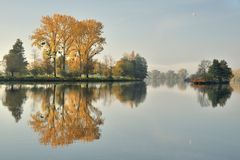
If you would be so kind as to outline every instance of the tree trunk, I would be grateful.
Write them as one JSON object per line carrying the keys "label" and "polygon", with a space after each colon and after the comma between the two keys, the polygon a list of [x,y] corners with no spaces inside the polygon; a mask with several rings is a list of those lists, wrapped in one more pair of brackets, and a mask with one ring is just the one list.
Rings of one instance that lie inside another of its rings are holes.
{"label": "tree trunk", "polygon": [[64,72],[66,72],[65,69],[65,63],[66,59],[65,61],[66,57],[65,52],[63,55],[63,64],[62,68]]}
{"label": "tree trunk", "polygon": [[14,72],[11,72],[11,76],[14,77]]}
{"label": "tree trunk", "polygon": [[54,76],[56,79],[57,74],[56,73],[56,54],[53,60],[54,60]]}
{"label": "tree trunk", "polygon": [[80,52],[78,50],[79,58],[79,75],[81,79],[81,71],[82,67],[81,56]]}
{"label": "tree trunk", "polygon": [[86,76],[88,80],[89,77],[89,58],[87,54],[86,63],[86,68],[85,66],[86,70]]}
{"label": "tree trunk", "polygon": [[88,61],[87,59],[86,68],[86,76],[88,80],[89,77],[89,68]]}

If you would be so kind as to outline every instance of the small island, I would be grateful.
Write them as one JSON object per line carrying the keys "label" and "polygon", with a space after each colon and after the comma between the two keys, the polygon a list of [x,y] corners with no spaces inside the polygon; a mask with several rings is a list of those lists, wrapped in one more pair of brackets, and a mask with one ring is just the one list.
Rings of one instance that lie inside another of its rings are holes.
{"label": "small island", "polygon": [[104,49],[106,42],[105,38],[103,36],[103,24],[95,19],[79,20],[67,15],[55,14],[52,16],[46,16],[42,17],[41,23],[40,27],[35,30],[31,36],[32,44],[34,48],[32,55],[33,59],[31,62],[26,59],[23,43],[20,39],[17,39],[11,50],[3,58],[3,63],[4,72],[0,74],[0,82],[70,82],[81,82],[85,81],[98,82],[125,81],[141,81],[147,77],[147,64],[146,59],[133,51],[130,53],[125,53],[121,59],[115,62],[111,55],[106,55],[101,59],[96,58]]}
{"label": "small island", "polygon": [[234,75],[233,74],[232,69],[230,68],[225,60],[222,60],[220,61],[216,59],[214,59],[213,62],[212,62],[208,60],[203,60],[199,65],[199,67],[197,73],[194,74],[190,76],[191,77],[187,80],[189,81],[195,85],[201,85],[220,84],[229,84]]}

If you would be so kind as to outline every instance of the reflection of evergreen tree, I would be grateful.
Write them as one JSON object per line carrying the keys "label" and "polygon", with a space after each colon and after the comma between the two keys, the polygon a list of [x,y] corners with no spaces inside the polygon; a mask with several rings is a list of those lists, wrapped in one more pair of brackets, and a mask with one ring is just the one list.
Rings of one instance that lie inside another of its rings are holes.
{"label": "reflection of evergreen tree", "polygon": [[217,107],[219,105],[223,107],[224,106],[225,106],[227,99],[229,99],[231,97],[232,89],[230,86],[224,86],[220,85],[213,88],[214,89],[209,90],[208,95],[209,99],[212,101],[212,105],[213,107]]}
{"label": "reflection of evergreen tree", "polygon": [[216,85],[212,86],[193,86],[198,89],[199,93],[198,98],[198,100],[202,107],[203,106],[209,106],[211,104],[212,107],[222,106],[221,107],[225,106],[226,102],[231,96],[232,92],[232,88],[228,85]]}
{"label": "reflection of evergreen tree", "polygon": [[26,99],[26,93],[27,89],[20,86],[18,87],[14,87],[12,84],[11,87],[6,87],[5,91],[5,95],[2,101],[3,105],[7,107],[8,107],[9,111],[11,111],[13,116],[17,123],[21,118],[21,114],[22,116],[23,110],[22,105]]}

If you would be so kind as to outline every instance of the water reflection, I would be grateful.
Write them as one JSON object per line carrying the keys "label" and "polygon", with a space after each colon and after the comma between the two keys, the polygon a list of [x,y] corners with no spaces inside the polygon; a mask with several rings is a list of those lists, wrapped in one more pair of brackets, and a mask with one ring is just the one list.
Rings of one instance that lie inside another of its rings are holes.
{"label": "water reflection", "polygon": [[116,98],[122,103],[129,104],[129,105],[131,108],[136,107],[141,103],[143,103],[146,97],[146,87],[145,83],[134,83],[130,85],[124,85],[120,87],[119,86],[115,86],[112,88],[112,92],[114,93]]}
{"label": "water reflection", "polygon": [[[211,106],[215,108],[215,107],[219,106],[223,107],[225,106],[228,99],[230,99],[231,95],[233,91],[240,92],[240,84],[236,83],[234,83],[230,85],[191,85],[192,88],[197,91],[197,99],[199,103],[202,107],[206,107]],[[168,80],[162,79],[164,80],[158,79],[150,79],[152,80],[147,80],[147,82],[146,83],[154,88],[157,88],[163,86],[167,86],[169,89],[173,89],[176,85],[178,90],[186,91],[188,84],[188,83],[182,81]]]}
{"label": "water reflection", "polygon": [[21,115],[23,112],[23,106],[28,97],[33,103],[33,110],[29,119],[29,126],[40,136],[39,141],[42,144],[54,147],[67,145],[78,141],[91,142],[100,138],[101,136],[100,126],[104,124],[104,119],[101,111],[98,106],[94,106],[93,102],[102,99],[105,104],[111,104],[115,99],[131,107],[131,108],[136,107],[145,100],[146,94],[146,85],[142,82],[138,83],[112,83],[90,84],[86,83],[77,85],[69,84],[60,85],[62,84],[30,85],[15,85],[5,86],[5,94],[2,100],[3,105],[7,107],[17,122],[21,119]]}
{"label": "water reflection", "polygon": [[176,86],[181,90],[186,90],[187,88],[187,83],[186,83],[183,81],[178,80],[174,79],[147,79],[146,81],[147,85],[149,85],[153,87],[153,88],[157,88],[163,86],[167,86],[169,88],[174,88]]}
{"label": "water reflection", "polygon": [[193,86],[194,88],[198,90],[198,101],[202,107],[206,107],[210,106],[215,107],[219,106],[223,107],[225,106],[227,101],[231,96],[233,90],[231,86],[229,85],[215,85],[207,86],[201,85],[199,86]]}
{"label": "water reflection", "polygon": [[41,96],[41,110],[31,115],[30,124],[34,131],[39,133],[41,137],[39,142],[46,145],[49,144],[54,147],[56,146],[70,144],[77,140],[88,141],[92,141],[100,138],[100,131],[99,126],[103,124],[102,114],[101,111],[92,105],[92,101],[97,97],[95,97],[93,88],[89,88],[88,85],[84,86],[70,86],[68,87],[60,85],[60,86],[53,85],[48,87],[47,89],[40,94],[37,87],[34,88],[35,92],[32,93],[34,97]]}
{"label": "water reflection", "polygon": [[[17,123],[20,121],[25,107],[32,103],[30,117],[28,117],[28,123],[32,130],[39,135],[39,142],[44,145],[55,147],[68,145],[78,141],[91,142],[101,138],[101,128],[104,124],[104,116],[99,106],[96,105],[99,100],[104,103],[104,106],[110,106],[112,102],[117,101],[131,108],[135,108],[145,101],[147,92],[146,84],[143,81],[138,83],[93,83],[71,84],[43,84],[25,85],[21,84],[7,85],[2,85],[1,89],[3,93],[2,100],[3,106],[8,108]],[[226,105],[227,101],[232,95],[233,88],[240,88],[235,86],[225,85],[201,86],[192,86],[189,89],[188,84],[182,82],[174,83],[165,81],[163,82],[159,81],[150,85],[154,87],[158,87],[166,84],[170,90],[182,90],[184,93],[194,89],[197,93],[197,99],[199,104],[203,107],[210,106],[215,107],[220,106],[222,107]]]}
{"label": "water reflection", "polygon": [[8,107],[8,109],[12,114],[12,115],[15,119],[16,123],[17,122],[21,119],[21,116],[23,112],[23,108],[22,106],[26,99],[26,93],[27,89],[21,85],[7,85],[5,89],[5,94],[3,98],[2,99],[2,104],[7,107]]}

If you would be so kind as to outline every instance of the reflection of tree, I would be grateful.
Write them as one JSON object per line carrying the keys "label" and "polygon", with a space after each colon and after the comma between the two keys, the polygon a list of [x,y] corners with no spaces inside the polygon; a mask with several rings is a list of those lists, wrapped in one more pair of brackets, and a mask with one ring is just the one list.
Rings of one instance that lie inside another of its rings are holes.
{"label": "reflection of tree", "polygon": [[152,86],[154,88],[160,87],[160,86],[165,84],[165,79],[148,79],[147,82],[147,84]]}
{"label": "reflection of tree", "polygon": [[174,78],[168,78],[170,79],[163,78],[161,79],[147,79],[146,81],[147,85],[149,85],[153,87],[154,88],[155,88],[165,85],[169,88],[172,88],[176,86],[177,84],[177,87],[181,90],[186,90],[187,86],[187,83],[185,81]]}
{"label": "reflection of tree", "polygon": [[100,127],[103,123],[102,114],[100,110],[93,106],[93,102],[102,99],[110,104],[114,98],[118,100],[122,103],[129,104],[132,106],[137,106],[145,100],[146,94],[146,84],[142,82],[137,83],[101,83],[97,84],[91,83],[87,83],[75,85],[66,84],[62,85],[51,84],[41,85],[37,84],[30,86],[6,89],[6,95],[3,103],[14,111],[13,113],[20,113],[15,115],[21,115],[22,111],[22,108],[16,112],[15,111],[12,106],[21,106],[26,98],[27,87],[30,98],[32,99],[34,109],[29,123],[35,132],[39,133],[40,137],[40,143],[53,146],[54,147],[67,145],[79,140],[89,142],[100,138]]}
{"label": "reflection of tree", "polygon": [[221,106],[221,107],[225,106],[227,99],[229,99],[231,97],[232,89],[229,85],[215,85],[211,86],[193,86],[193,87],[198,89],[198,100],[202,107],[203,106],[209,106],[211,105],[213,107]]}
{"label": "reflection of tree", "polygon": [[168,88],[173,88],[177,83],[178,82],[174,79],[166,79],[165,83]]}
{"label": "reflection of tree", "polygon": [[178,89],[183,91],[186,90],[187,86],[186,82],[182,81],[181,81],[177,83]]}
{"label": "reflection of tree", "polygon": [[[40,142],[45,145],[49,144],[54,147],[61,146],[72,143],[77,140],[92,141],[100,138],[100,132],[99,125],[103,124],[103,121],[101,117],[101,111],[100,111],[92,105],[92,101],[94,98],[93,93],[93,89],[89,88],[88,85],[82,86],[69,86],[65,87],[60,85],[59,86],[53,85],[47,89],[42,91],[40,95],[41,97],[41,111],[37,112],[31,116],[30,124],[35,131],[41,135]],[[37,96],[33,94],[39,93],[35,91],[32,95]]]}
{"label": "reflection of tree", "polygon": [[144,82],[141,82],[137,83],[131,83],[124,85],[116,85],[112,87],[113,91],[113,93],[119,101],[123,103],[127,103],[130,104],[131,107],[136,106],[137,106],[145,100],[146,96],[146,84]]}
{"label": "reflection of tree", "polygon": [[10,87],[6,87],[5,90],[5,95],[3,99],[2,98],[2,103],[3,105],[8,107],[9,111],[11,111],[13,116],[17,123],[21,118],[21,116],[23,112],[22,104],[24,103],[26,99],[26,95],[27,89],[21,86],[15,86],[11,85]]}

